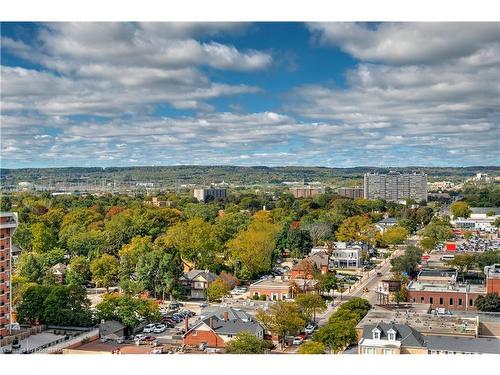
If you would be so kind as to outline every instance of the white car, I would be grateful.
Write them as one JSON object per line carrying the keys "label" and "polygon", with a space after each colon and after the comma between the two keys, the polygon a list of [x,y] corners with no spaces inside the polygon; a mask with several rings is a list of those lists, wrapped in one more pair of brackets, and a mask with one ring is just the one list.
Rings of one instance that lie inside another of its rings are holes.
{"label": "white car", "polygon": [[143,330],[143,333],[152,333],[154,330],[156,326],[155,324],[149,324],[145,326]]}
{"label": "white car", "polygon": [[314,332],[315,328],[315,326],[310,324],[305,327],[304,332],[307,334],[312,334]]}
{"label": "white car", "polygon": [[157,324],[153,330],[154,333],[161,333],[165,331],[166,329],[166,325],[164,324],[158,324],[158,326]]}
{"label": "white car", "polygon": [[295,345],[301,345],[303,342],[304,341],[302,337],[295,337],[293,340],[292,344]]}

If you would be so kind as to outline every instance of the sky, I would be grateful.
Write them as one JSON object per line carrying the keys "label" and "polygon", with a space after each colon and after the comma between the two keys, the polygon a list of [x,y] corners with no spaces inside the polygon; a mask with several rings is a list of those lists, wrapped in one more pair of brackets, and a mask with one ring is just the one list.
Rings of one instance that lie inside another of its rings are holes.
{"label": "sky", "polygon": [[239,165],[352,167],[357,166],[458,166],[499,165],[500,85],[500,23],[134,23],[1,23],[1,168],[85,166],[189,165]]}

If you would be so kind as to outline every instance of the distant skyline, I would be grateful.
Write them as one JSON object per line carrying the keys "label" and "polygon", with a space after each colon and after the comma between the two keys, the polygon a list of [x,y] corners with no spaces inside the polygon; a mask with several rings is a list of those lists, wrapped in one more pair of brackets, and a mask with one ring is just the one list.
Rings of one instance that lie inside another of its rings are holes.
{"label": "distant skyline", "polygon": [[499,165],[500,85],[500,23],[333,23],[1,23],[1,56],[1,164],[1,168],[181,165],[299,166],[351,167],[460,166]]}

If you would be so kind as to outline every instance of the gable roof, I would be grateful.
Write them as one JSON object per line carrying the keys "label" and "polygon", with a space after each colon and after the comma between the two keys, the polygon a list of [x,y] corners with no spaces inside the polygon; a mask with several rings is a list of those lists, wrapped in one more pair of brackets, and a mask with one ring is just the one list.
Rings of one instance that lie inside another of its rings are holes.
{"label": "gable roof", "polygon": [[106,321],[102,323],[99,324],[99,331],[101,336],[108,336],[124,329],[125,327],[124,325],[117,321],[113,320],[111,321]]}
{"label": "gable roof", "polygon": [[391,329],[396,332],[396,340],[400,341],[402,346],[411,347],[426,347],[426,339],[422,334],[411,327],[405,324],[399,324],[385,323],[381,322],[375,325],[367,325],[363,327],[363,339],[373,339],[373,330],[378,329],[380,332],[380,340],[388,340],[388,334]]}
{"label": "gable roof", "polygon": [[389,218],[385,218],[376,223],[376,224],[383,225],[393,225],[397,224],[398,220],[396,218],[388,217]]}
{"label": "gable roof", "polygon": [[216,279],[217,275],[214,274],[208,271],[202,270],[191,270],[191,271],[184,273],[182,277],[189,281],[193,280],[194,279],[199,276],[203,277],[207,282],[211,282]]}
{"label": "gable roof", "polygon": [[[255,335],[264,328],[252,317],[243,311],[228,307],[222,307],[196,323],[191,329],[187,331],[185,335],[203,325],[206,325],[210,327],[210,320],[212,323],[211,330],[218,334],[228,335],[229,334],[234,335],[240,332],[247,331]],[[224,320],[224,314],[226,311],[228,315],[228,320]]]}

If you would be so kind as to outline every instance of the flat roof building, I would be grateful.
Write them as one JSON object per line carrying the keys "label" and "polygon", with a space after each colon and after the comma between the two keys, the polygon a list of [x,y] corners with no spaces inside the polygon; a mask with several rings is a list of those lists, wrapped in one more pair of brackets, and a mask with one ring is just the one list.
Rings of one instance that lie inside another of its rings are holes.
{"label": "flat roof building", "polygon": [[17,213],[11,212],[0,212],[0,339],[11,334],[13,310],[12,301],[12,289],[11,285],[12,265],[12,251],[13,247],[12,242],[12,237],[18,225],[18,218]]}
{"label": "flat roof building", "polygon": [[205,187],[207,188],[198,188],[194,189],[194,197],[200,202],[207,202],[213,200],[221,200],[226,201],[227,199],[227,189],[225,188]]}
{"label": "flat roof building", "polygon": [[397,172],[391,172],[387,174],[369,173],[364,174],[364,199],[382,199],[388,201],[397,201],[409,199],[413,199],[417,201],[427,201],[427,175],[423,173],[405,174]]}
{"label": "flat roof building", "polygon": [[307,185],[303,185],[305,186],[293,187],[290,190],[292,194],[295,198],[312,198],[324,193],[325,189],[321,187],[315,187]]}
{"label": "flat roof building", "polygon": [[337,189],[337,191],[338,195],[349,198],[354,199],[363,198],[364,196],[364,191],[363,187],[355,186],[357,187],[342,187]]}

